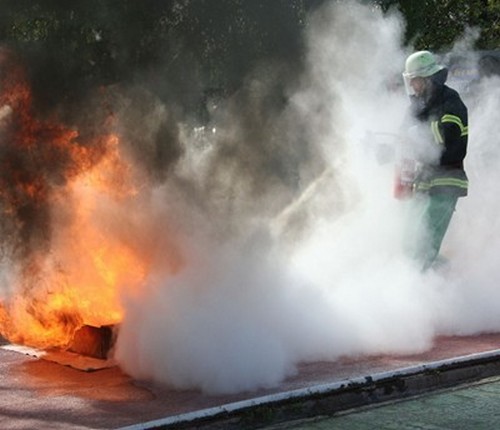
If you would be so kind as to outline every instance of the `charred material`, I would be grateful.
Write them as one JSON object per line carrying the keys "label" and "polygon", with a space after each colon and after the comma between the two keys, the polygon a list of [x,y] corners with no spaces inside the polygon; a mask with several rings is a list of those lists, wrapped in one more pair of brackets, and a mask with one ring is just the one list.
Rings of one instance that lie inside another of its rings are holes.
{"label": "charred material", "polygon": [[79,354],[100,359],[106,359],[114,343],[114,326],[106,326],[96,327],[88,325],[84,325],[76,331],[68,350]]}

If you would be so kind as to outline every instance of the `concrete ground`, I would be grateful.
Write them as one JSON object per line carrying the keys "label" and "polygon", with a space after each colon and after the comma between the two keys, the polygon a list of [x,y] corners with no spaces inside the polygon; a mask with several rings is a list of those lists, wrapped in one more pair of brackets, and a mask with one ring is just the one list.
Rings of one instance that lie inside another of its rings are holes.
{"label": "concrete ground", "polygon": [[407,356],[387,356],[347,358],[333,362],[306,363],[299,366],[298,373],[274,388],[225,396],[209,396],[196,391],[184,391],[135,380],[114,366],[88,372],[9,349],[9,344],[0,345],[0,426],[1,430],[20,429],[84,429],[209,428],[228,429],[259,428],[291,419],[318,416],[352,407],[420,393],[440,385],[454,385],[500,374],[500,333],[470,337],[453,337],[437,339],[433,348],[425,353]]}

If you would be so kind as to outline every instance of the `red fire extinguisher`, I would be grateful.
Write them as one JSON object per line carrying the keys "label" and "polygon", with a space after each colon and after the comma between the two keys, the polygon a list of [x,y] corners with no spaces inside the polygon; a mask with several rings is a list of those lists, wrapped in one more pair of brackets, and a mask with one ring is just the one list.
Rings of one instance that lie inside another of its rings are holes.
{"label": "red fire extinguisher", "polygon": [[413,195],[415,182],[417,173],[417,165],[414,159],[407,158],[402,158],[396,165],[395,174],[394,193],[394,197],[401,200],[409,198]]}

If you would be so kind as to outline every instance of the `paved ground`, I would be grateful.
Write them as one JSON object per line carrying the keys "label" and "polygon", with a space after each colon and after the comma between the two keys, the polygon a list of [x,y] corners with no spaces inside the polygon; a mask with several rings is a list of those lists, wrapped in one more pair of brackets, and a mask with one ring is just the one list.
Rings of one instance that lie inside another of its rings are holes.
{"label": "paved ground", "polygon": [[271,389],[229,396],[207,396],[195,391],[180,391],[134,380],[125,374],[116,366],[92,372],[83,371],[0,347],[0,429],[109,429],[135,425],[135,428],[153,428],[136,424],[168,418],[172,422],[184,414],[194,414],[219,408],[226,409],[236,408],[243,403],[247,405],[258,399],[267,399],[293,392],[375,374],[396,372],[405,368],[476,353],[498,350],[500,343],[500,333],[473,337],[438,338],[433,349],[423,354],[408,356],[386,356],[342,359],[336,362],[309,363],[301,365],[296,376]]}
{"label": "paved ground", "polygon": [[492,430],[500,428],[500,376],[446,391],[425,395],[417,398],[349,412],[333,418],[321,418],[305,421],[299,424],[288,423],[273,427],[273,430],[281,429],[294,430],[415,430]]}

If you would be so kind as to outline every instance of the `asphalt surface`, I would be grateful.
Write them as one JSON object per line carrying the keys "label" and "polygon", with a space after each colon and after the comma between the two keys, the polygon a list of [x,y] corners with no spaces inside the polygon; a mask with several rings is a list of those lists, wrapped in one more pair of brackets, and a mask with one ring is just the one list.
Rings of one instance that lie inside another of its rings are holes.
{"label": "asphalt surface", "polygon": [[[297,400],[305,404],[312,404],[307,398],[318,398],[321,391],[330,390],[332,386],[344,386],[345,382],[362,380],[373,381],[373,375],[389,375],[404,374],[406,369],[415,369],[430,366],[443,360],[463,359],[455,368],[467,365],[469,355],[485,354],[489,361],[500,362],[500,333],[479,336],[442,338],[437,339],[433,348],[425,353],[407,356],[384,356],[342,359],[335,362],[306,363],[299,366],[297,375],[284,381],[274,388],[228,396],[209,396],[197,391],[184,391],[135,380],[121,371],[119,367],[112,366],[89,372],[6,348],[11,345],[5,344],[0,348],[0,429],[114,429],[126,427],[137,429],[156,428],[191,428],[186,417],[215,416],[222,410],[226,411],[251,410],[253,406],[269,403],[272,408],[277,407],[288,397],[297,396]],[[228,426],[218,428],[245,428],[242,424],[235,417]],[[254,420],[246,428],[263,427]],[[288,412],[284,409],[280,421],[286,420]],[[481,376],[481,372],[474,370],[478,380]],[[382,392],[387,392],[387,386],[381,386]],[[417,381],[417,388],[424,383]]]}
{"label": "asphalt surface", "polygon": [[360,409],[341,414],[335,417],[319,417],[298,423],[286,423],[266,429],[311,430],[424,430],[492,430],[500,428],[500,376],[479,381],[475,383],[402,401],[379,405],[375,407]]}

